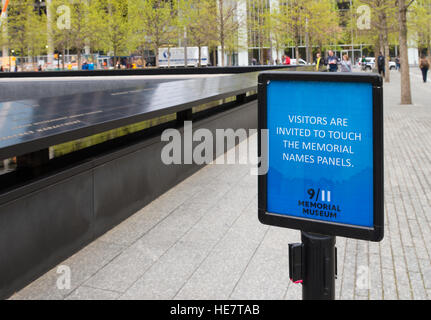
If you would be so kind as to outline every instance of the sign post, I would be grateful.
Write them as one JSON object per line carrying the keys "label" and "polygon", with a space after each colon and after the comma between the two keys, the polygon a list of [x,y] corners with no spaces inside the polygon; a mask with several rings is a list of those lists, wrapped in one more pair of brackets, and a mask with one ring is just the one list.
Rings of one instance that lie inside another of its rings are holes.
{"label": "sign post", "polygon": [[289,268],[292,281],[303,284],[303,299],[335,299],[336,258],[335,237],[339,236],[372,241],[381,241],[383,237],[383,121],[382,78],[374,74],[344,74],[289,72],[264,72],[259,77],[259,157],[266,168],[260,168],[258,188],[259,192],[259,219],[263,224],[301,230],[302,234],[302,244],[289,244]]}

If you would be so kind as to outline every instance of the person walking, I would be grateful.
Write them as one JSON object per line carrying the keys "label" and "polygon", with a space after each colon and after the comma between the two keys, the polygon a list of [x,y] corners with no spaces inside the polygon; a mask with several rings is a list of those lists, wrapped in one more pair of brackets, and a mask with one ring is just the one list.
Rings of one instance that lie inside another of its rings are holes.
{"label": "person walking", "polygon": [[317,52],[316,58],[316,62],[315,60],[316,66],[316,71],[320,71],[319,70],[324,64],[324,59],[322,59],[320,51],[318,54]]}
{"label": "person walking", "polygon": [[343,72],[352,72],[352,65],[349,57],[346,53],[343,57],[343,59],[340,64],[340,71]]}
{"label": "person walking", "polygon": [[422,72],[424,84],[425,83],[427,82],[427,74],[429,70],[430,66],[430,62],[429,61],[424,54],[423,56],[422,54],[420,61],[419,66]]}
{"label": "person walking", "polygon": [[338,70],[338,58],[335,56],[333,51],[331,49],[328,54],[329,54],[327,61],[328,67],[329,65],[329,72],[337,72]]}
{"label": "person walking", "polygon": [[385,58],[382,53],[381,51],[380,53],[377,60],[378,72],[378,73],[384,77],[385,77]]}
{"label": "person walking", "polygon": [[401,65],[399,56],[398,56],[395,58],[396,68],[398,72],[400,69],[400,67]]}
{"label": "person walking", "polygon": [[366,70],[366,58],[364,54],[361,59],[361,70],[364,71]]}

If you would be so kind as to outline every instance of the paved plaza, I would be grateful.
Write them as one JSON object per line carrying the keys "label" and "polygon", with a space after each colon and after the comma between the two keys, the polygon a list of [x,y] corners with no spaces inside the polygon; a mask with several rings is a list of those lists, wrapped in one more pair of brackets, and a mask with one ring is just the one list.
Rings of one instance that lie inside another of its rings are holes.
{"label": "paved plaza", "polygon": [[[301,285],[291,283],[288,278],[288,243],[300,242],[300,232],[261,225],[257,218],[257,177],[250,174],[251,165],[211,165],[207,166],[65,261],[60,264],[71,269],[70,289],[59,289],[64,269],[56,267],[13,296],[12,299],[285,299],[290,300],[301,299]],[[338,279],[336,283],[336,299],[431,299],[431,83],[423,84],[418,69],[412,69],[413,106],[400,106],[400,75],[395,71],[391,73],[391,83],[384,86],[385,104],[385,238],[380,244],[337,237]],[[244,142],[256,151],[256,135]]]}

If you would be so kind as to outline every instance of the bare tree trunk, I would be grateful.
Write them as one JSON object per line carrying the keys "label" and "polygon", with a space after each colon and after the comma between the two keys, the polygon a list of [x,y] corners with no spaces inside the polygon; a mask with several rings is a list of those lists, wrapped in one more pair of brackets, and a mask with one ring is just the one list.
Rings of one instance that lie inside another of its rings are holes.
{"label": "bare tree trunk", "polygon": [[157,46],[155,46],[155,66],[158,67],[159,67],[159,47]]}
{"label": "bare tree trunk", "polygon": [[390,82],[390,66],[389,68],[390,53],[388,35],[387,17],[385,12],[382,16],[383,34],[383,42],[385,61],[385,82],[388,83]]}
{"label": "bare tree trunk", "polygon": [[[310,35],[308,31],[308,30],[305,33],[306,52],[306,59],[308,63],[312,63],[312,61],[310,57],[312,56],[312,52],[311,43]],[[306,23],[307,29],[308,29],[308,20]]]}
{"label": "bare tree trunk", "polygon": [[407,30],[407,7],[404,0],[398,0],[399,8],[399,28],[400,26],[399,35],[400,51],[401,73],[401,104],[406,105],[412,104],[411,86],[410,79],[410,74],[408,58]]}
{"label": "bare tree trunk", "polygon": [[184,64],[186,69],[188,66],[188,57],[187,46],[188,48],[187,39],[187,27],[184,27]]}
{"label": "bare tree trunk", "polygon": [[374,52],[375,61],[374,68],[373,72],[378,72],[378,59],[379,53],[381,50],[381,36],[379,36],[379,38],[376,43],[375,45]]}
{"label": "bare tree trunk", "polygon": [[[6,10],[4,17],[0,32],[1,32],[4,39],[8,39],[8,27],[7,12]],[[3,44],[2,49],[2,56],[4,57],[9,56],[9,49],[7,43],[7,42],[6,40]],[[5,0],[1,1],[0,0],[1,7],[0,11],[2,10],[5,2]]]}
{"label": "bare tree trunk", "polygon": [[388,83],[390,82],[390,68],[389,64],[390,60],[390,51],[389,44],[386,39],[384,47],[385,65],[385,82]]}
{"label": "bare tree trunk", "polygon": [[225,65],[225,57],[224,42],[224,38],[221,42],[221,66],[224,67]]}
{"label": "bare tree trunk", "polygon": [[298,26],[296,26],[295,47],[295,55],[296,63],[299,64],[299,48],[298,44],[300,40],[298,39],[300,39],[299,34]]}
{"label": "bare tree trunk", "polygon": [[202,66],[201,62],[202,56],[201,49],[202,47],[200,43],[199,42],[198,48],[199,52],[198,53],[198,67],[200,68]]}
{"label": "bare tree trunk", "polygon": [[264,50],[262,49],[262,45],[263,44],[259,43],[259,48],[261,48],[260,51],[259,64],[261,65],[265,65],[264,54]]}
{"label": "bare tree trunk", "polygon": [[64,47],[63,49],[62,53],[63,51],[62,58],[62,67],[64,71],[65,69],[65,57],[66,51]]}
{"label": "bare tree trunk", "polygon": [[218,50],[217,46],[216,46],[213,52],[213,66],[217,66],[217,56]]}
{"label": "bare tree trunk", "polygon": [[[281,63],[282,63],[281,59],[281,55],[280,53],[281,49],[279,44],[278,43],[277,54],[277,58],[280,64]],[[284,46],[283,48],[283,55],[284,53]]]}
{"label": "bare tree trunk", "polygon": [[309,46],[309,59],[308,61],[311,65],[313,62],[314,57],[313,52],[313,48],[311,40],[310,39]]}
{"label": "bare tree trunk", "polygon": [[429,28],[427,40],[427,56],[430,57],[431,57],[431,38],[430,36],[431,28]]}
{"label": "bare tree trunk", "polygon": [[119,59],[117,57],[117,49],[115,45],[114,48],[114,70],[116,67],[118,61],[119,63]]}
{"label": "bare tree trunk", "polygon": [[80,70],[81,70],[81,53],[80,49],[77,49],[77,65],[78,63],[77,69]]}
{"label": "bare tree trunk", "polygon": [[261,40],[261,35],[259,35],[259,38],[258,45],[260,49],[258,50],[260,51],[259,62],[260,65],[264,65],[265,64],[264,57],[264,52]]}
{"label": "bare tree trunk", "polygon": [[225,65],[224,49],[225,44],[224,25],[223,4],[223,1],[225,0],[219,0],[219,4],[220,26],[220,35],[221,53],[221,66],[224,67]]}

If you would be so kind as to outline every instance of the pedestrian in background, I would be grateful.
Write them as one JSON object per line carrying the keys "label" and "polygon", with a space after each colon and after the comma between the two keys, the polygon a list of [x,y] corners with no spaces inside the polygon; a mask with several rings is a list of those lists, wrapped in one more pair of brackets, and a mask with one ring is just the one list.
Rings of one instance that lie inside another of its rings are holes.
{"label": "pedestrian in background", "polygon": [[316,71],[320,71],[319,70],[322,65],[324,65],[324,59],[322,59],[320,51],[318,54],[317,52],[316,58],[316,62],[315,60],[316,66]]}
{"label": "pedestrian in background", "polygon": [[397,71],[399,71],[401,66],[400,61],[400,59],[398,55],[395,59],[396,67]]}
{"label": "pedestrian in background", "polygon": [[380,53],[377,60],[378,72],[378,73],[384,77],[385,77],[385,58],[382,53],[381,51]]}
{"label": "pedestrian in background", "polygon": [[330,49],[329,54],[327,61],[329,68],[329,72],[337,72],[338,70],[338,58],[335,56],[333,51],[331,50]]}
{"label": "pedestrian in background", "polygon": [[430,67],[430,63],[428,59],[427,59],[425,55],[422,55],[420,61],[419,66],[422,72],[424,84],[425,83],[427,82],[427,74]]}
{"label": "pedestrian in background", "polygon": [[341,61],[340,68],[341,72],[352,72],[352,65],[349,57],[346,53],[343,57],[343,60]]}
{"label": "pedestrian in background", "polygon": [[366,59],[365,55],[363,55],[361,61],[361,67],[362,71],[365,71],[366,69]]}

